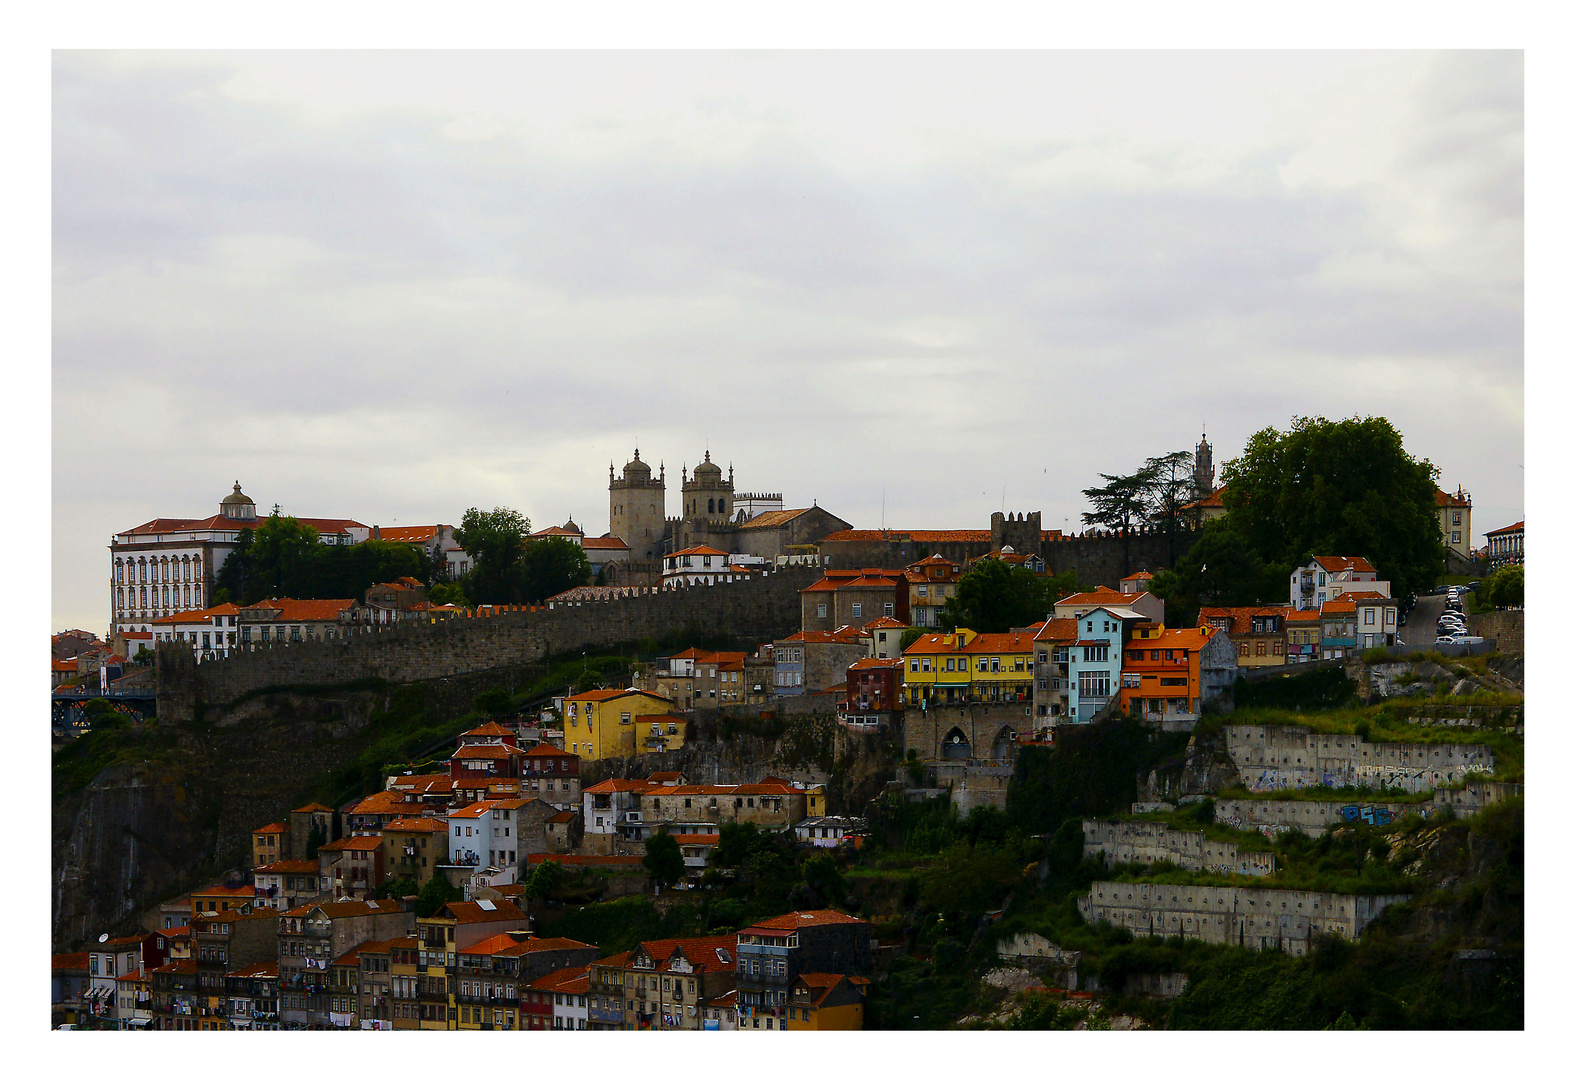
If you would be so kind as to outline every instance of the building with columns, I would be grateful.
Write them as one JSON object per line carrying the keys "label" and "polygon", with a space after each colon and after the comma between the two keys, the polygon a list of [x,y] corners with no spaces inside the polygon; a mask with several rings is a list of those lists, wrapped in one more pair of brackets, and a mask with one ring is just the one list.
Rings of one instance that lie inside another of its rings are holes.
{"label": "building with columns", "polygon": [[[158,518],[114,535],[110,547],[110,586],[111,614],[110,635],[153,632],[153,621],[184,611],[205,609],[211,602],[214,579],[228,554],[236,548],[241,530],[260,526],[254,501],[245,495],[236,481],[232,492],[221,500],[218,514],[202,519]],[[322,542],[330,544],[357,544],[369,538],[370,528],[350,519],[298,518],[301,523],[316,530]]]}

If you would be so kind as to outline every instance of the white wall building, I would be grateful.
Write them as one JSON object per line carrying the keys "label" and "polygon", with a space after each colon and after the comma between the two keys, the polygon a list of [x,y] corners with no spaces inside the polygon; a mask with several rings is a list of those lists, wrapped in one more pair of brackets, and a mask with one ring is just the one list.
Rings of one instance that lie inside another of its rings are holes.
{"label": "white wall building", "polygon": [[1337,599],[1349,592],[1377,592],[1388,598],[1391,594],[1390,582],[1377,580],[1377,571],[1364,557],[1315,557],[1307,566],[1295,568],[1290,575],[1290,605],[1297,610],[1319,610],[1325,602]]}
{"label": "white wall building", "polygon": [[[255,505],[235,483],[232,493],[221,500],[219,513],[204,519],[158,518],[114,535],[111,543],[110,587],[111,611],[110,638],[117,632],[151,632],[153,620],[183,611],[203,609],[212,598],[214,577],[236,545],[242,528],[256,528],[263,522],[257,517]],[[353,545],[370,538],[370,528],[350,519],[298,518],[301,523],[316,530],[323,543]]]}

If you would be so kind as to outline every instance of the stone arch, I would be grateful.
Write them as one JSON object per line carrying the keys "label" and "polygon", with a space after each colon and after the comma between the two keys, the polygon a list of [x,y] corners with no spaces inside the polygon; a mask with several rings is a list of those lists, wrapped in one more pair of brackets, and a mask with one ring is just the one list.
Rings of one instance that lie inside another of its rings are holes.
{"label": "stone arch", "polygon": [[959,727],[955,726],[942,739],[941,756],[945,759],[954,760],[970,758],[972,748],[967,735]]}
{"label": "stone arch", "polygon": [[1006,761],[1011,757],[1014,737],[1014,732],[1010,725],[1003,725],[997,734],[992,747],[992,759],[999,761]]}

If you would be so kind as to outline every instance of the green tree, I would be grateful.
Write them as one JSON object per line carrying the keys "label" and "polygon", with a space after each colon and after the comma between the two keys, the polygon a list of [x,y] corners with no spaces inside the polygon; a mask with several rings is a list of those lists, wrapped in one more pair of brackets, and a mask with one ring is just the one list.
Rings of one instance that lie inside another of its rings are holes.
{"label": "green tree", "polygon": [[530,543],[523,554],[521,561],[521,578],[525,601],[539,601],[574,587],[588,584],[593,576],[588,558],[580,545],[559,537],[551,537]]}
{"label": "green tree", "polygon": [[999,559],[983,559],[959,578],[956,594],[947,600],[938,613],[938,620],[942,628],[949,630],[962,626],[984,633],[1001,633],[1015,626],[1026,626],[1046,619],[1058,598],[1076,590],[1076,581],[1071,573],[1052,576],[1037,575],[1026,567],[1015,567]]}
{"label": "green tree", "polygon": [[464,605],[467,600],[463,586],[457,582],[449,582],[445,581],[430,586],[427,592],[427,597],[430,604],[442,606],[449,604]]}
{"label": "green tree", "polygon": [[1093,510],[1082,513],[1082,522],[1087,525],[1096,525],[1119,532],[1122,545],[1122,576],[1130,574],[1130,535],[1133,527],[1150,516],[1153,493],[1158,476],[1152,463],[1147,463],[1136,472],[1128,476],[1099,475],[1107,482],[1105,486],[1084,489],[1082,493],[1091,503]]}
{"label": "green tree", "polygon": [[1485,586],[1484,598],[1494,607],[1524,607],[1524,567],[1520,565],[1511,565],[1504,567],[1492,574]]}
{"label": "green tree", "polygon": [[249,582],[241,603],[250,604],[271,597],[301,596],[313,558],[320,548],[319,535],[315,529],[302,524],[294,517],[282,516],[276,511],[254,531],[250,552]]}
{"label": "green tree", "polygon": [[97,731],[129,727],[131,721],[111,702],[103,698],[91,698],[85,702],[82,708],[83,716],[92,730]]}
{"label": "green tree", "polygon": [[912,626],[904,630],[900,640],[900,651],[905,651],[918,640],[926,634],[926,628],[917,626]]}
{"label": "green tree", "polygon": [[1174,626],[1194,626],[1200,608],[1207,606],[1235,606],[1251,604],[1263,598],[1260,594],[1265,584],[1264,568],[1252,547],[1221,518],[1208,523],[1200,537],[1177,564],[1175,571],[1163,571],[1150,580],[1150,591],[1167,602],[1167,622]]}
{"label": "green tree", "polygon": [[379,899],[401,899],[408,896],[416,896],[419,892],[419,888],[415,880],[409,877],[387,879],[375,891],[375,897]]}
{"label": "green tree", "polygon": [[564,874],[562,865],[557,860],[547,859],[537,865],[525,883],[525,894],[529,899],[543,901],[550,899],[563,884]]}
{"label": "green tree", "polygon": [[463,891],[451,885],[445,876],[436,872],[433,877],[419,890],[415,907],[415,915],[424,918],[434,916],[446,903],[463,899]]}
{"label": "green tree", "polygon": [[1316,554],[1367,557],[1405,606],[1430,587],[1445,562],[1434,497],[1438,471],[1429,461],[1415,459],[1406,452],[1400,434],[1382,416],[1341,420],[1298,417],[1285,434],[1269,427],[1251,436],[1241,457],[1225,463],[1222,472],[1227,521],[1266,565],[1303,566]]}
{"label": "green tree", "polygon": [[1180,542],[1184,531],[1195,531],[1199,528],[1198,511],[1184,511],[1183,506],[1192,499],[1194,454],[1181,450],[1146,460],[1139,474],[1147,474],[1152,478],[1148,493],[1150,522],[1159,526],[1167,537],[1168,565],[1175,566],[1178,559]]}
{"label": "green tree", "polygon": [[244,527],[239,530],[235,547],[221,565],[215,577],[213,600],[214,604],[233,603],[240,605],[256,602],[247,599],[251,581],[252,567],[251,550],[255,531],[250,527]]}
{"label": "green tree", "polygon": [[686,870],[682,853],[676,840],[666,832],[659,832],[647,838],[645,844],[646,852],[642,861],[653,883],[659,885],[669,885],[683,878]]}
{"label": "green tree", "polygon": [[520,603],[524,601],[524,587],[521,575],[522,558],[529,543],[530,520],[516,511],[502,506],[486,513],[472,506],[463,514],[461,526],[454,531],[455,539],[477,565],[463,578],[467,596],[472,604]]}

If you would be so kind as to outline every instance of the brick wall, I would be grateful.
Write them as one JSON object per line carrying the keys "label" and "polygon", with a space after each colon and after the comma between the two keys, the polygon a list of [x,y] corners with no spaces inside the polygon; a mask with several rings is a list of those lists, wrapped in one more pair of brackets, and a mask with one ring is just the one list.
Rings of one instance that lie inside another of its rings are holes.
{"label": "brick wall", "polygon": [[371,677],[400,683],[441,678],[520,665],[577,649],[605,647],[680,631],[701,635],[728,634],[747,641],[769,641],[797,631],[800,616],[799,591],[821,576],[815,568],[791,567],[747,581],[656,591],[635,596],[436,623],[401,623],[331,640],[269,645],[198,664],[191,649],[160,645],[157,660],[159,717],[176,721],[193,718],[200,707],[230,703],[248,692],[274,686],[339,685]]}

